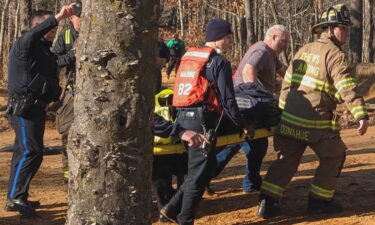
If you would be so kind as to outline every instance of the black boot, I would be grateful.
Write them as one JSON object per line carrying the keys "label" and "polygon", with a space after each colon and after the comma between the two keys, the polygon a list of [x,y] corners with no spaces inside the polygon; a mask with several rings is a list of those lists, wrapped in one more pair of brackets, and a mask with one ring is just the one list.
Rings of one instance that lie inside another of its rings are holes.
{"label": "black boot", "polygon": [[24,217],[31,217],[36,216],[36,213],[34,209],[29,203],[30,202],[19,199],[9,199],[10,202],[13,203],[14,206],[17,211]]}
{"label": "black boot", "polygon": [[[13,211],[17,211],[17,209],[14,203],[8,199],[4,207],[4,210],[9,212]],[[27,204],[33,208],[35,209],[40,207],[40,202],[38,201],[27,201]]]}
{"label": "black boot", "polygon": [[209,195],[211,196],[216,194],[216,193],[210,186],[210,184],[207,184],[205,187],[205,192]]}
{"label": "black boot", "polygon": [[339,202],[333,200],[333,199],[329,201],[315,198],[310,195],[309,197],[308,204],[307,213],[310,214],[326,214],[339,213],[343,211],[343,207],[342,206]]}
{"label": "black boot", "polygon": [[278,205],[278,201],[272,197],[268,195],[264,194],[260,194],[259,199],[259,203],[256,215],[261,218],[266,219],[277,216],[279,213],[280,209]]}
{"label": "black boot", "polygon": [[169,221],[174,223],[178,224],[177,219],[177,214],[176,209],[173,208],[170,204],[166,204],[160,211],[160,215],[162,216]]}

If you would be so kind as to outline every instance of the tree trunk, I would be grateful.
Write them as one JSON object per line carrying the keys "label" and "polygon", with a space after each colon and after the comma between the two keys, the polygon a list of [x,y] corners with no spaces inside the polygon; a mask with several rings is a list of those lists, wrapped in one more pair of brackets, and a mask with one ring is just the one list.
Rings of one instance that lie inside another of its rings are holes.
{"label": "tree trunk", "polygon": [[25,30],[26,30],[30,29],[31,23],[30,17],[31,19],[32,4],[30,0],[20,0],[20,31]]}
{"label": "tree trunk", "polygon": [[151,178],[153,127],[155,64],[155,54],[157,34],[157,13],[160,1],[136,0],[113,1],[109,0],[97,1],[83,0],[82,28],[77,44],[77,68],[74,122],[69,134],[68,149],[70,174],[69,189],[69,207],[66,225],[96,224],[105,225],[121,225],[125,224],[136,225],[151,224]]}
{"label": "tree trunk", "polygon": [[349,57],[350,61],[352,64],[356,64],[360,62],[361,61],[362,53],[362,0],[354,0],[350,1],[350,8],[351,20],[353,24],[350,29],[350,44],[349,42],[350,49],[350,53]]}
{"label": "tree trunk", "polygon": [[373,30],[372,23],[372,11],[373,9],[372,4],[373,4],[372,0],[364,0],[364,4],[363,9],[364,13],[363,24],[363,45],[362,62],[365,63],[370,63],[371,61],[373,52],[372,47]]}
{"label": "tree trunk", "polygon": [[8,59],[8,48],[7,50],[8,45],[4,45],[4,39],[6,28],[5,30],[6,20],[6,15],[10,1],[11,0],[6,0],[5,5],[4,3],[1,16],[0,33],[0,57],[1,61],[0,62],[1,66],[0,71],[1,71],[0,76],[0,85],[4,85],[2,84],[6,82],[5,81],[7,72],[5,65],[7,65]]}
{"label": "tree trunk", "polygon": [[254,27],[253,22],[253,15],[252,17],[253,12],[252,1],[250,0],[245,0],[245,11],[246,21],[247,39],[247,44],[248,46],[254,43],[255,43]]}
{"label": "tree trunk", "polygon": [[178,7],[180,22],[181,36],[183,39],[184,35],[184,24],[183,9],[184,11],[183,7],[182,0],[178,0]]}

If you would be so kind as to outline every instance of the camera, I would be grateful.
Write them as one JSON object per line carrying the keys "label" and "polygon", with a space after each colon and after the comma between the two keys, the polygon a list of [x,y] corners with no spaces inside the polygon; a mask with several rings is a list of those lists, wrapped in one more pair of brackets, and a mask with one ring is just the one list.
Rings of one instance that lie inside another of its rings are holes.
{"label": "camera", "polygon": [[73,14],[77,16],[80,16],[82,9],[82,5],[81,3],[77,3],[72,6],[73,8]]}

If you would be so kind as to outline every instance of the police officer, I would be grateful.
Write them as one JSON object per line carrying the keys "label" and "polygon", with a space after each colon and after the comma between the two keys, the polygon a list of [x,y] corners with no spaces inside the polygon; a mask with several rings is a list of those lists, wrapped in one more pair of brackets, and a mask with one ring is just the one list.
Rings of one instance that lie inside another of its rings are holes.
{"label": "police officer", "polygon": [[65,86],[63,90],[62,97],[62,105],[57,111],[56,122],[56,126],[58,131],[62,136],[62,143],[64,148],[62,152],[62,159],[64,178],[64,182],[67,183],[69,178],[68,161],[67,153],[66,149],[68,137],[69,130],[73,122],[74,118],[74,87],[76,70],[75,69],[75,50],[73,46],[78,37],[80,29],[80,16],[82,8],[81,3],[77,2],[75,5],[75,10],[74,15],[70,16],[70,21],[71,27],[63,31],[58,37],[52,51],[57,55],[57,63],[60,68],[66,67],[65,74]]}
{"label": "police officer", "polygon": [[[227,21],[220,19],[214,19],[208,22],[205,34],[206,46],[201,48],[190,48],[183,57],[176,77],[173,104],[178,109],[177,123],[186,129],[190,129],[200,133],[214,129],[217,127],[224,111],[234,124],[244,129],[245,133],[249,133],[250,129],[241,115],[234,97],[233,83],[231,75],[232,73],[230,63],[223,57],[223,52],[230,47],[232,36],[231,25]],[[162,209],[160,213],[173,221],[178,220],[179,223],[185,225],[190,224],[194,224],[194,215],[203,194],[205,185],[211,177],[211,171],[215,168],[216,160],[214,151],[207,151],[203,147],[188,147],[188,174],[183,184],[178,190],[169,203]]]}
{"label": "police officer", "polygon": [[40,166],[43,156],[43,140],[45,121],[45,107],[48,103],[58,100],[61,90],[58,82],[56,58],[50,49],[53,40],[56,33],[57,26],[59,21],[72,15],[73,13],[73,5],[63,6],[60,12],[54,16],[52,12],[42,10],[35,13],[32,18],[32,28],[24,33],[16,40],[11,49],[9,54],[8,77],[9,110],[11,123],[16,135],[12,160],[11,163],[9,184],[8,191],[8,204],[16,209],[24,216],[33,216],[36,214],[32,204],[28,202],[28,191],[30,182]]}
{"label": "police officer", "polygon": [[359,124],[357,131],[359,135],[365,134],[368,126],[368,116],[363,98],[356,91],[357,83],[351,72],[347,58],[340,47],[348,40],[350,20],[349,10],[345,5],[341,4],[329,8],[321,14],[320,22],[313,27],[313,32],[320,34],[320,38],[316,41],[303,46],[295,55],[285,75],[280,96],[279,105],[284,110],[274,138],[274,148],[281,155],[269,168],[261,187],[260,200],[257,215],[263,218],[267,218],[277,215],[279,209],[278,203],[284,191],[297,169],[306,147],[310,147],[319,158],[319,164],[310,188],[307,212],[311,214],[324,213],[335,213],[343,211],[341,204],[334,199],[335,188],[345,159],[346,146],[341,139],[335,110],[338,103],[345,103]]}

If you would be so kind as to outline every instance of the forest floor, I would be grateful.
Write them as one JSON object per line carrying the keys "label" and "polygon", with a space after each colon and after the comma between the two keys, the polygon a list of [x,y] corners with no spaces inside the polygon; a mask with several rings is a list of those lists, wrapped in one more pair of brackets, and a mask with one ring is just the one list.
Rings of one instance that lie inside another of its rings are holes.
{"label": "forest floor", "polygon": [[[281,216],[267,220],[260,219],[255,216],[257,204],[258,193],[244,194],[241,187],[246,157],[241,151],[237,154],[222,173],[213,181],[211,186],[217,194],[211,195],[205,195],[198,210],[196,224],[201,225],[264,225],[269,224],[288,225],[292,224],[335,225],[375,225],[375,126],[371,126],[365,136],[357,136],[354,129],[346,129],[342,131],[342,138],[348,147],[347,158],[339,182],[336,197],[343,204],[345,211],[341,213],[330,215],[309,216],[305,214],[309,185],[318,164],[318,159],[311,150],[306,150],[298,170],[291,183],[287,188],[285,197],[282,201]],[[15,212],[7,212],[2,208],[5,203],[10,161],[12,153],[8,152],[0,152],[0,225],[64,225],[68,206],[67,199],[67,186],[63,181],[61,155],[46,155],[40,169],[31,183],[29,200],[40,200],[41,206],[37,211],[38,217],[30,219],[22,218]],[[60,136],[54,128],[53,123],[49,122],[46,127],[45,138],[45,147],[61,145]],[[13,130],[4,128],[0,120],[0,149],[13,143],[14,139]],[[269,148],[260,173],[264,175],[271,162],[276,158],[272,143],[271,137]],[[153,209],[152,216],[154,225],[167,224],[158,222],[158,214],[155,200],[153,202]],[[5,103],[0,100],[0,106]]]}
{"label": "forest floor", "polygon": [[[245,161],[242,151],[238,153],[219,177],[212,182],[212,188],[217,192],[213,196],[205,195],[199,208],[196,223],[198,225],[238,225],[255,224],[259,225],[272,224],[297,224],[352,225],[356,224],[369,225],[375,225],[375,127],[371,126],[366,135],[358,137],[353,129],[342,130],[342,137],[348,147],[347,157],[338,186],[337,199],[342,202],[345,209],[343,213],[331,215],[309,216],[305,214],[309,184],[318,164],[317,158],[311,150],[307,150],[298,171],[286,191],[286,195],[282,202],[282,216],[267,220],[263,220],[255,217],[258,193],[244,194],[241,187]],[[39,217],[30,219],[21,218],[16,212],[6,212],[2,207],[5,203],[10,161],[12,153],[6,152],[0,152],[0,225],[64,225],[67,207],[67,185],[63,183],[63,177],[61,167],[61,155],[45,155],[41,168],[31,183],[30,192],[30,200],[40,200],[42,206],[37,211]],[[51,126],[47,126],[45,141],[46,146],[55,146],[60,144],[60,136]],[[14,136],[13,131],[0,132],[0,148],[12,144]],[[271,143],[262,168],[262,175],[264,175],[271,162],[276,156]],[[156,204],[154,200],[153,225],[162,225],[158,221]]]}

